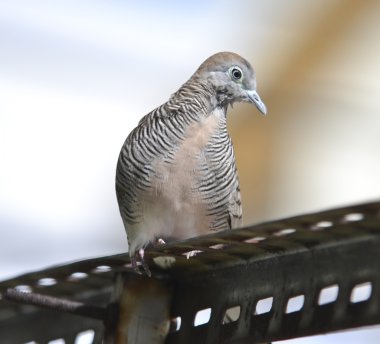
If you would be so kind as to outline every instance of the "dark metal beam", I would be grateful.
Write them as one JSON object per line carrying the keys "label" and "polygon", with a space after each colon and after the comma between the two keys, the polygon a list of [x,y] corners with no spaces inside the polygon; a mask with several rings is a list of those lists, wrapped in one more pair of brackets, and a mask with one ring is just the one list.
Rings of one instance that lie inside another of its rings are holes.
{"label": "dark metal beam", "polygon": [[[138,275],[131,271],[127,254],[89,260],[25,275],[0,283],[0,291],[5,295],[6,290],[30,290],[35,293],[69,300],[107,310],[104,322],[110,342],[124,343],[128,341],[149,343],[146,338],[156,336],[156,342],[177,343],[257,343],[299,337],[380,323],[380,202],[377,202],[296,217],[231,231],[222,232],[167,245],[147,251],[146,256],[152,270],[152,278]],[[88,329],[90,322],[101,340],[103,323],[90,319],[91,314],[81,318],[59,312],[54,313],[26,305],[16,304],[2,299],[0,303],[0,334],[11,343],[31,340],[45,342],[65,333],[72,339],[78,331]],[[44,322],[44,331],[31,325],[32,318]],[[55,284],[43,282],[43,278],[49,278]],[[201,310],[205,315],[199,320],[197,314]],[[190,250],[198,253],[188,259]],[[72,319],[83,319],[83,323]],[[19,328],[23,329],[21,338]]]}

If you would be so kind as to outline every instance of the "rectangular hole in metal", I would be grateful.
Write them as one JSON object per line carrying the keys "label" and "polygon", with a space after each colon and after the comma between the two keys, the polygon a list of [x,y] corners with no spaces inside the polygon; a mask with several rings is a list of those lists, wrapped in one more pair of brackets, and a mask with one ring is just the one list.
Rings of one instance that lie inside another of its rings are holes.
{"label": "rectangular hole in metal", "polygon": [[208,247],[216,250],[220,250],[228,246],[227,244],[222,244],[221,243],[217,244],[211,245]]}
{"label": "rectangular hole in metal", "polygon": [[318,305],[323,305],[335,302],[338,296],[339,290],[339,286],[336,284],[334,284],[326,287],[320,290],[319,296],[318,299]]}
{"label": "rectangular hole in metal", "polygon": [[75,341],[75,344],[92,344],[94,339],[95,333],[95,331],[91,329],[85,331],[83,331],[77,334]]}
{"label": "rectangular hole in metal", "polygon": [[295,230],[297,229],[291,228],[286,228],[284,229],[283,229],[274,233],[273,235],[276,236],[283,236],[291,234],[297,231]]}
{"label": "rectangular hole in metal", "polygon": [[257,236],[244,240],[244,242],[249,243],[257,244],[258,243],[261,241],[266,240],[266,237],[260,236]]}
{"label": "rectangular hole in metal", "polygon": [[349,213],[351,214],[346,214],[343,219],[343,222],[353,222],[360,221],[364,219],[364,215],[361,213]]}
{"label": "rectangular hole in metal", "polygon": [[181,327],[181,321],[182,321],[180,316],[176,316],[178,317],[171,318],[170,323],[170,328],[169,332],[171,333],[179,331]]}
{"label": "rectangular hole in metal", "polygon": [[228,308],[226,311],[225,311],[222,322],[222,324],[226,324],[230,323],[235,322],[239,319],[241,311],[241,309],[240,305],[239,305]]}
{"label": "rectangular hole in metal", "polygon": [[329,221],[320,221],[310,227],[311,230],[313,231],[317,231],[325,229],[333,226],[333,222]]}
{"label": "rectangular hole in metal", "polygon": [[193,326],[199,326],[205,324],[209,322],[211,317],[211,308],[206,308],[208,309],[203,309],[198,311],[195,316]]}
{"label": "rectangular hole in metal", "polygon": [[371,296],[372,292],[372,283],[368,281],[368,282],[363,283],[355,285],[351,292],[350,298],[350,302],[353,303],[363,302],[368,300]]}
{"label": "rectangular hole in metal", "polygon": [[273,303],[273,297],[267,297],[269,298],[260,299],[256,304],[255,310],[255,314],[257,314],[258,315],[267,313],[271,311]]}
{"label": "rectangular hole in metal", "polygon": [[47,342],[49,343],[47,344],[65,344],[65,340],[61,338],[57,339]]}
{"label": "rectangular hole in metal", "polygon": [[285,312],[287,314],[297,312],[301,310],[304,304],[305,296],[303,295],[298,295],[288,299],[288,300]]}

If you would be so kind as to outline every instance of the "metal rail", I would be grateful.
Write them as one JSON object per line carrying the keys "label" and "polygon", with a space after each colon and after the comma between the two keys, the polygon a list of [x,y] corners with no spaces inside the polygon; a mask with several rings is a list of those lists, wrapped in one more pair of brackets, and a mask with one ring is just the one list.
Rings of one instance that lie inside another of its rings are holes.
{"label": "metal rail", "polygon": [[[60,337],[68,343],[73,343],[78,333],[90,329],[94,331],[94,343],[100,343],[103,337],[110,343],[258,343],[305,336],[380,323],[380,202],[376,202],[290,218],[236,230],[222,232],[167,245],[149,250],[146,254],[152,273],[152,277],[141,276],[131,271],[129,259],[126,254],[88,260],[25,275],[0,283],[0,334],[2,343],[25,343],[33,340],[41,344]],[[47,310],[37,308],[31,304],[51,309]]]}

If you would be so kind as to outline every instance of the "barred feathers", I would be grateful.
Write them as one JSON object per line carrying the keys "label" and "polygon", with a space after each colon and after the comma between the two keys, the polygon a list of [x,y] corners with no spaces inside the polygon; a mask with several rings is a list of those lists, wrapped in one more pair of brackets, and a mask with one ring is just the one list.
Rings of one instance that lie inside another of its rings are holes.
{"label": "barred feathers", "polygon": [[[242,220],[242,212],[239,183],[232,143],[226,126],[226,112],[229,105],[236,101],[246,101],[243,87],[255,86],[254,74],[249,64],[235,53],[220,53],[213,56],[215,61],[205,62],[191,78],[168,101],[145,116],[127,138],[121,150],[116,170],[116,191],[121,215],[127,232],[131,256],[150,242],[168,238],[181,239],[216,231],[238,227]],[[235,65],[246,74],[247,80],[236,87],[228,73],[231,64]]]}

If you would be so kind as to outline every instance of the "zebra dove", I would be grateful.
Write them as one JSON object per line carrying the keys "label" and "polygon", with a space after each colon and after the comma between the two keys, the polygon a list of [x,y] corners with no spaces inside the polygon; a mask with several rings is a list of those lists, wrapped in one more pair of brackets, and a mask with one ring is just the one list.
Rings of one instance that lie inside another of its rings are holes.
{"label": "zebra dove", "polygon": [[157,244],[169,239],[184,239],[216,231],[240,227],[242,219],[242,212],[239,182],[231,139],[227,131],[226,120],[228,106],[236,102],[249,102],[255,105],[262,114],[266,115],[266,108],[256,91],[255,74],[250,64],[236,53],[220,52],[206,59],[188,81],[179,88],[168,101],[143,117],[136,128],[128,136],[120,152],[116,173],[116,193],[122,219],[127,233],[132,266],[138,271],[138,261],[149,275],[149,269],[144,261],[144,248],[149,244]]}

